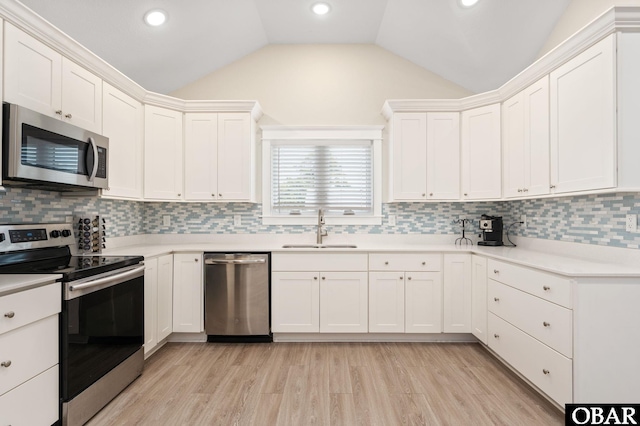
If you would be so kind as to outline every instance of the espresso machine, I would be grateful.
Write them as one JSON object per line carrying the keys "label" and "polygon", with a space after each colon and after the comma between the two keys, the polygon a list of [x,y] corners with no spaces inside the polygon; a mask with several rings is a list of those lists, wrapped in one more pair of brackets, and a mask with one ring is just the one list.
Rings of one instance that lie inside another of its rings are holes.
{"label": "espresso machine", "polygon": [[491,216],[487,215],[482,215],[478,225],[482,231],[482,240],[477,243],[480,246],[503,246],[503,222],[502,217]]}

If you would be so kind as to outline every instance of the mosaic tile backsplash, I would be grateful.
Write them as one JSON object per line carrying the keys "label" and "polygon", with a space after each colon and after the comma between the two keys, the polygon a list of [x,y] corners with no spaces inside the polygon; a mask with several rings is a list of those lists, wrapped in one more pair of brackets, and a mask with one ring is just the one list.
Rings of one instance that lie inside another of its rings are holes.
{"label": "mosaic tile backsplash", "polygon": [[[396,203],[383,205],[383,225],[343,226],[330,226],[331,234],[460,234],[460,226],[454,222],[461,217],[478,221],[481,214],[503,215],[506,227],[526,213],[528,224],[526,230],[518,224],[512,227],[512,234],[536,238],[636,249],[640,247],[640,235],[625,232],[625,214],[640,214],[640,193],[620,193],[614,194],[551,198],[534,200],[464,203]],[[6,194],[0,194],[1,223],[44,222],[66,221],[69,216],[99,214],[107,220],[107,238],[153,233],[205,234],[260,233],[297,234],[314,232],[316,227],[303,225],[287,226],[261,225],[261,205],[246,203],[150,203],[102,199],[95,197],[62,197],[59,193],[26,189],[8,188]],[[397,216],[397,226],[389,226],[385,218],[391,213]],[[241,215],[242,226],[234,227],[233,215]],[[164,215],[170,215],[171,226],[163,226]],[[477,230],[477,222],[468,225],[468,230]]]}

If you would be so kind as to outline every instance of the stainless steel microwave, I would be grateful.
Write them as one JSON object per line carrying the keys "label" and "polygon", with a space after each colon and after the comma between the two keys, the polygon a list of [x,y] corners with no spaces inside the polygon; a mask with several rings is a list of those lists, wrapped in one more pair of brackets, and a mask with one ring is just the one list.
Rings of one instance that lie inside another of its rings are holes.
{"label": "stainless steel microwave", "polygon": [[14,104],[3,103],[3,112],[2,151],[3,155],[2,174],[3,184],[10,186],[19,186],[60,191],[73,191],[91,189],[103,189],[108,187],[108,138],[62,121],[39,113]]}

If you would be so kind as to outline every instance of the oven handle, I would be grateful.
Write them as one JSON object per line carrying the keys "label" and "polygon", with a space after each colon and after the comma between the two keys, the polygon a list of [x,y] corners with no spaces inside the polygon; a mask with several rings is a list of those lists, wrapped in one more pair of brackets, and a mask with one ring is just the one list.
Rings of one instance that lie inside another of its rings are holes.
{"label": "oven handle", "polygon": [[99,286],[106,286],[110,284],[114,284],[125,281],[126,279],[139,274],[145,270],[145,266],[143,265],[136,268],[123,273],[118,274],[94,280],[80,284],[73,285],[69,285],[69,291],[77,291]]}
{"label": "oven handle", "polygon": [[205,264],[209,265],[218,264],[259,264],[266,263],[266,258],[261,258],[259,259],[205,259]]}
{"label": "oven handle", "polygon": [[[93,137],[88,137],[88,141],[91,146],[93,153],[93,165],[91,166],[92,170],[89,177],[88,176],[88,181],[91,182],[93,181],[97,174],[99,162],[98,155],[98,150],[97,145]],[[87,164],[87,168],[89,168],[89,164]]]}

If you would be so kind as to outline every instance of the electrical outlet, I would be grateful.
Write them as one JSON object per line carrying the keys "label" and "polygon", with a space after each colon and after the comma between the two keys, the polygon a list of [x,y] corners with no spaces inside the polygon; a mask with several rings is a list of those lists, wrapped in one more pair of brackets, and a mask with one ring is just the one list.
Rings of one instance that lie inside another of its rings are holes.
{"label": "electrical outlet", "polygon": [[388,218],[388,222],[389,226],[396,226],[396,215],[389,215]]}
{"label": "electrical outlet", "polygon": [[234,226],[238,227],[241,226],[241,215],[234,215]]}
{"label": "electrical outlet", "polygon": [[171,224],[171,216],[169,215],[164,215],[163,218],[163,226],[170,226]]}
{"label": "electrical outlet", "polygon": [[527,228],[528,224],[527,222],[527,218],[526,214],[522,214],[520,218],[520,222],[522,222],[521,226],[523,227],[521,228]]}
{"label": "electrical outlet", "polygon": [[637,215],[635,214],[627,214],[626,217],[626,231],[632,233],[638,232],[637,231]]}

